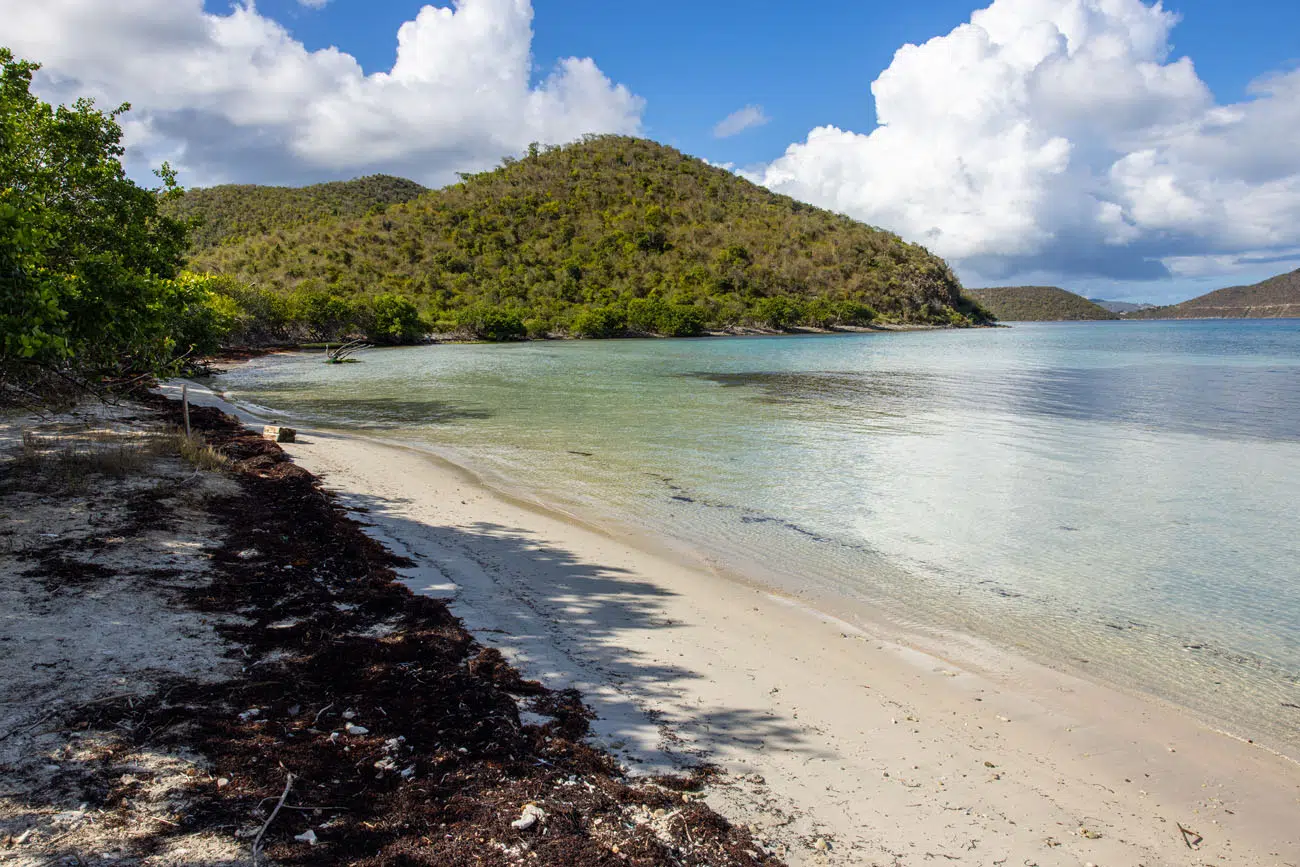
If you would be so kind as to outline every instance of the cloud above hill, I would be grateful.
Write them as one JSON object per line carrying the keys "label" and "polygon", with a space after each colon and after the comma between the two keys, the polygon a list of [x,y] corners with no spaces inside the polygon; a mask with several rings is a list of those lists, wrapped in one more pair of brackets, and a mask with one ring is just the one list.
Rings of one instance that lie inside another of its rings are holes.
{"label": "cloud above hill", "polygon": [[715,138],[728,138],[750,129],[766,125],[770,120],[761,105],[748,105],[734,112],[715,125],[713,132]]}
{"label": "cloud above hill", "polygon": [[205,13],[201,0],[40,0],[0,0],[1,39],[19,55],[43,63],[36,87],[44,98],[60,102],[88,94],[107,106],[130,100],[134,108],[126,120],[129,162],[135,175],[167,158],[182,171],[186,184],[206,184],[228,180],[285,183],[384,171],[435,184],[452,180],[456,171],[482,169],[531,142],[565,142],[590,132],[639,132],[644,102],[622,85],[616,85],[588,58],[564,58],[539,82],[532,81],[532,7],[529,0],[459,0],[450,8],[426,6],[397,32],[398,58],[390,71],[366,75],[353,57],[334,48],[310,52],[277,22],[260,14],[252,3],[234,6],[228,14]]}
{"label": "cloud above hill", "polygon": [[749,175],[768,187],[891,229],[957,262],[964,274],[994,280],[1035,273],[1133,280],[1231,270],[1241,261],[1287,255],[1300,247],[1300,150],[1293,139],[1300,126],[1300,70],[1261,78],[1243,103],[1218,104],[1188,58],[1171,58],[1170,36],[1178,18],[1160,5],[1133,0],[997,0],[946,35],[902,48],[873,84],[878,126],[864,133],[828,126],[815,129],[774,162]]}

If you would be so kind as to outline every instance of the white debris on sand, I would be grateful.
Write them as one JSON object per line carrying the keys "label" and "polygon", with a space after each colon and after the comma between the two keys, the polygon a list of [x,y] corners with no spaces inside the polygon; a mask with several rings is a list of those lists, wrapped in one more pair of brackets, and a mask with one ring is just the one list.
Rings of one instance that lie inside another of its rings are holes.
{"label": "white debris on sand", "polygon": [[[0,840],[0,860],[10,866],[84,862],[89,853],[138,864],[247,863],[246,854],[226,838],[176,832],[186,813],[189,789],[208,780],[207,768],[193,755],[135,746],[131,732],[68,731],[63,722],[112,701],[153,708],[166,699],[158,688],[173,678],[220,680],[238,671],[215,627],[237,620],[190,612],[172,601],[177,594],[205,586],[215,528],[206,520],[204,501],[238,490],[232,479],[206,473],[195,483],[193,467],[161,447],[166,434],[155,426],[133,420],[144,412],[139,406],[98,406],[54,417],[9,416],[0,420],[0,582]],[[107,473],[70,465],[67,454],[102,453]],[[133,521],[132,505],[143,501],[164,513],[166,521]],[[97,809],[109,789],[121,807]],[[135,848],[150,839],[145,852]]]}
{"label": "white debris on sand", "polygon": [[522,831],[528,830],[532,828],[537,824],[545,819],[547,815],[543,809],[534,804],[527,804],[522,810],[520,818],[511,823],[512,828]]}

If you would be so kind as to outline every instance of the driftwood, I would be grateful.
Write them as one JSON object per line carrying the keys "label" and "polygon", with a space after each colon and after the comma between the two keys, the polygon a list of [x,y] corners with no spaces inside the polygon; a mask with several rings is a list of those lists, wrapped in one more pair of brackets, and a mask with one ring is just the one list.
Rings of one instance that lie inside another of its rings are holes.
{"label": "driftwood", "polygon": [[270,440],[280,443],[291,443],[296,442],[296,429],[286,427],[270,425],[266,425],[263,429],[263,437]]}
{"label": "driftwood", "polygon": [[284,790],[275,807],[266,821],[261,827],[254,841],[252,849],[252,857],[255,867],[258,863],[261,852],[263,837],[283,806],[286,799],[295,780],[294,774],[288,772]]}
{"label": "driftwood", "polygon": [[361,340],[356,340],[341,344],[338,348],[331,349],[327,343],[326,347],[327,363],[338,364],[358,360],[351,357],[357,352],[374,347]]}
{"label": "driftwood", "polygon": [[1193,850],[1198,850],[1203,840],[1203,836],[1190,829],[1185,827],[1180,823],[1176,823],[1184,842],[1188,849]]}

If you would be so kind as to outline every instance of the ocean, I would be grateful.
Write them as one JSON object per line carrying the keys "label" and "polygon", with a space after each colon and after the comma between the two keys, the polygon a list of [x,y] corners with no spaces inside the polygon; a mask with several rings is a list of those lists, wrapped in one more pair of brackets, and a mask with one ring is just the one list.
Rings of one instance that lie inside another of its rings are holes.
{"label": "ocean", "polygon": [[709,339],[552,342],[509,345],[444,345],[365,352],[360,365],[324,365],[319,354],[273,356],[234,369],[213,382],[232,400],[288,423],[361,432],[426,448],[524,496],[584,517],[650,533],[790,596],[848,617],[883,618],[912,630],[968,634],[1058,667],[1177,703],[1212,724],[1300,758],[1300,320],[1026,324],[998,329]]}

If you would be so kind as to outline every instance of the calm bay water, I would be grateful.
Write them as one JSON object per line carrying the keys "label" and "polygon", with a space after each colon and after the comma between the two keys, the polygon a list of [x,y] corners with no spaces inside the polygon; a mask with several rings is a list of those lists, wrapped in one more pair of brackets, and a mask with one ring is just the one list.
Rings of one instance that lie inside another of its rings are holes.
{"label": "calm bay water", "polygon": [[440,346],[366,353],[364,364],[328,367],[316,356],[277,356],[235,370],[215,383],[237,401],[317,426],[356,430],[427,446],[551,503],[662,533],[811,601],[840,600],[916,627],[964,630],[1040,658],[1179,702],[1222,726],[1300,757],[1300,648],[1300,321],[1045,324],[970,331],[675,341],[566,342],[500,346]]}

